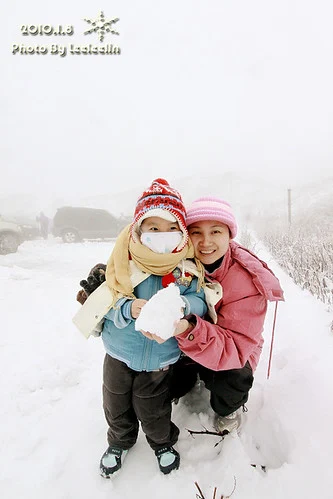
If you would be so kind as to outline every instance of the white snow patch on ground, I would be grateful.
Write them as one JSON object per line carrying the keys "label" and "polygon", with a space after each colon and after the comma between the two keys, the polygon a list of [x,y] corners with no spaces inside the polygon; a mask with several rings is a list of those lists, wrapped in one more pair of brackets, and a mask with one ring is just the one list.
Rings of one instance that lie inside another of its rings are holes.
{"label": "white snow patch on ground", "polygon": [[[181,455],[181,468],[167,477],[159,472],[156,459],[142,433],[127,457],[122,470],[114,480],[104,480],[98,473],[99,460],[106,447],[106,427],[102,409],[101,386],[104,351],[100,338],[85,339],[72,324],[72,318],[80,305],[74,300],[81,281],[96,262],[106,262],[112,250],[111,242],[64,244],[57,239],[24,242],[15,254],[0,256],[0,303],[2,326],[0,341],[0,359],[2,374],[0,379],[1,405],[0,485],[1,497],[8,499],[74,499],[108,498],[165,499],[195,499],[197,491],[193,482],[198,482],[207,499],[212,499],[214,487],[218,487],[218,494],[230,495],[236,478],[236,489],[232,498],[261,499],[331,499],[333,487],[333,431],[330,423],[333,411],[332,382],[333,337],[329,328],[332,318],[323,304],[294,285],[263,248],[259,254],[277,274],[285,291],[286,303],[279,303],[271,377],[267,382],[266,375],[274,306],[270,304],[264,331],[266,342],[244,418],[243,432],[239,438],[233,434],[220,443],[219,437],[208,435],[191,436],[187,430],[213,430],[213,413],[209,406],[209,394],[201,383],[173,408],[173,418],[181,431],[177,447]],[[266,474],[250,464],[267,465]]]}

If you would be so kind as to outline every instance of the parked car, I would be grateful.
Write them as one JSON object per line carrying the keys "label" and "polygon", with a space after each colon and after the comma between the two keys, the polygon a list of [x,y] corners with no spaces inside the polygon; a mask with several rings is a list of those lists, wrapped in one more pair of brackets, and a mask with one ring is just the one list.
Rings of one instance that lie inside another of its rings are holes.
{"label": "parked car", "polygon": [[122,219],[118,219],[107,211],[102,209],[89,208],[85,207],[74,207],[66,206],[58,209],[53,219],[52,228],[52,234],[57,237],[62,237],[63,241],[67,243],[77,242],[83,239],[102,239],[113,238],[117,236],[122,228],[126,225],[126,221]]}
{"label": "parked car", "polygon": [[21,229],[22,233],[22,237],[24,241],[27,240],[35,240],[41,238],[40,230],[37,221],[30,216],[24,215],[20,215],[14,214],[16,215],[10,216],[10,220],[19,225]]}
{"label": "parked car", "polygon": [[8,222],[4,220],[4,219],[0,217],[0,255],[4,255],[10,253],[15,253],[23,240],[23,236],[22,231],[19,225],[13,222]]}
{"label": "parked car", "polygon": [[22,224],[20,225],[23,235],[23,239],[26,240],[35,240],[41,238],[41,235],[39,227],[33,224]]}

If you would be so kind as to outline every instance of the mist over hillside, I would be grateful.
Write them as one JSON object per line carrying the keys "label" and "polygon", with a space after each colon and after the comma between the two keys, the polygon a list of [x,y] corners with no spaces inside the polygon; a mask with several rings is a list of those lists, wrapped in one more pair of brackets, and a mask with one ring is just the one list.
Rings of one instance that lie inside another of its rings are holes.
{"label": "mist over hillside", "polygon": [[[219,196],[230,202],[237,217],[243,222],[250,223],[251,219],[260,217],[265,218],[274,216],[284,218],[287,222],[288,214],[288,192],[289,186],[282,182],[271,181],[264,177],[255,177],[250,174],[239,174],[228,171],[219,175],[198,175],[177,178],[171,177],[167,179],[171,185],[179,190],[186,205],[199,196],[208,195]],[[20,217],[35,219],[36,215],[41,211],[52,218],[58,208],[65,205],[93,207],[106,209],[117,216],[124,215],[129,216],[133,214],[136,202],[146,185],[142,183],[131,189],[123,190],[123,185],[119,185],[119,190],[108,195],[92,196],[83,195],[79,192],[74,192],[70,195],[52,194],[43,191],[39,196],[26,194],[0,196],[0,212],[5,218]],[[305,183],[294,184],[291,190],[291,204],[293,217],[308,219],[312,217],[314,212],[323,214],[333,224],[333,176]]]}

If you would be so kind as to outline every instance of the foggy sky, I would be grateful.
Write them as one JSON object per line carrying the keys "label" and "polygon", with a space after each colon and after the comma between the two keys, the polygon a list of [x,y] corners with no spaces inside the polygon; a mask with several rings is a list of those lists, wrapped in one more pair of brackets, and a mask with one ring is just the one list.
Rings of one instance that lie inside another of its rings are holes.
{"label": "foggy sky", "polygon": [[[1,100],[1,194],[33,193],[64,194],[71,192],[102,194],[134,187],[139,183],[150,183],[155,176],[173,178],[225,171],[245,171],[289,184],[332,173],[333,145],[332,139],[333,121],[332,19],[333,9],[331,1],[283,0],[277,2],[262,0],[208,0],[204,2],[193,0],[159,2],[155,0],[102,2],[57,0],[50,5],[40,0],[18,0],[6,4],[1,35],[1,57],[3,69]],[[78,45],[113,43],[121,48],[121,55],[15,55],[11,54],[12,44],[43,45]],[[118,17],[119,36],[108,34],[103,43],[99,42],[96,34],[83,36],[88,24],[82,18],[96,18],[101,8],[108,19]],[[74,36],[21,36],[21,26],[25,24],[75,25]]]}

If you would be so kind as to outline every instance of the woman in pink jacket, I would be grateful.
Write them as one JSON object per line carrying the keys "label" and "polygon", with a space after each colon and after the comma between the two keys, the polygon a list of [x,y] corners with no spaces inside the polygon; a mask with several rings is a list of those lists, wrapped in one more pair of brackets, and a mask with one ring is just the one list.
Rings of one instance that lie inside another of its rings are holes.
{"label": "woman in pink jacket", "polygon": [[204,265],[208,281],[216,281],[222,285],[223,297],[215,304],[216,320],[214,324],[210,318],[204,319],[196,315],[190,315],[179,322],[175,334],[180,348],[185,355],[175,364],[172,388],[174,398],[178,398],[187,392],[195,385],[198,374],[211,394],[211,405],[216,414],[215,425],[217,431],[231,431],[238,428],[240,423],[242,408],[246,402],[253,383],[253,373],[256,367],[261,353],[263,342],[262,332],[267,308],[267,301],[276,301],[283,300],[283,293],[278,280],[266,264],[249,251],[233,241],[237,233],[237,224],[229,204],[221,199],[212,197],[202,197],[193,202],[187,209],[187,226],[195,251],[195,255]]}

